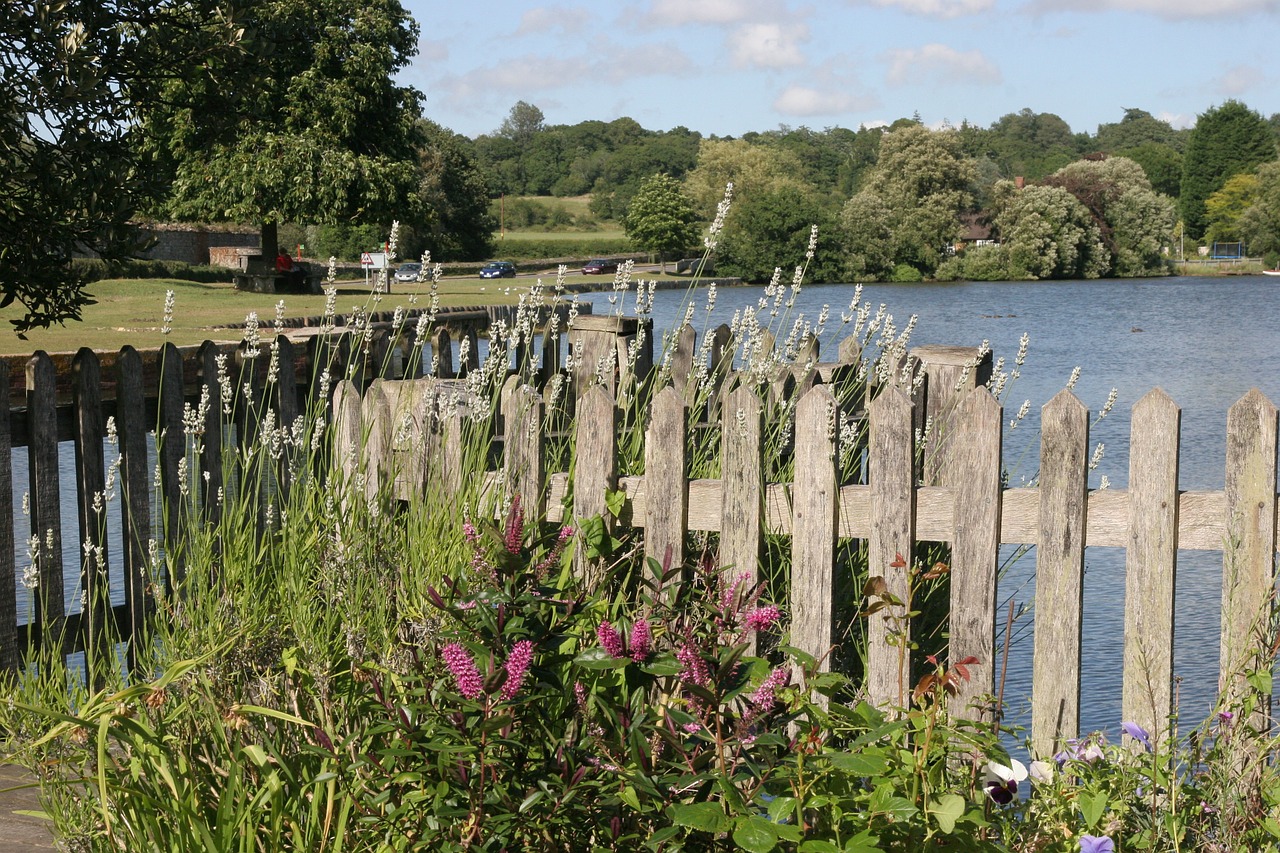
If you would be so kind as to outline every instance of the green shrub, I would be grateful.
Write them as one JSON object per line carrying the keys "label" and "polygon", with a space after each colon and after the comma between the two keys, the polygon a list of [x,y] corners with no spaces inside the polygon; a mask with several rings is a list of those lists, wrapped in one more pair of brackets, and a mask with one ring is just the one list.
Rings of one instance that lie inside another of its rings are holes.
{"label": "green shrub", "polygon": [[74,269],[85,274],[88,281],[97,281],[110,278],[166,278],[204,283],[229,282],[234,271],[224,267],[189,264],[181,261],[136,259],[108,262],[94,258],[77,258],[72,261]]}
{"label": "green shrub", "polygon": [[894,268],[889,280],[896,283],[914,283],[922,281],[923,277],[920,271],[909,264],[901,263]]}

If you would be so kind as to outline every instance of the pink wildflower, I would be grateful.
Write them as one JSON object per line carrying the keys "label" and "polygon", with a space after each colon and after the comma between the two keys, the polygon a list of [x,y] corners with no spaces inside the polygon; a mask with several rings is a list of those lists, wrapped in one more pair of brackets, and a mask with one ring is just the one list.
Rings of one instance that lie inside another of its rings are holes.
{"label": "pink wildflower", "polygon": [[521,640],[514,645],[504,665],[507,676],[501,692],[502,698],[508,700],[514,698],[517,693],[532,661],[534,645],[531,641]]}
{"label": "pink wildflower", "polygon": [[603,621],[596,632],[600,644],[612,657],[623,657],[625,653],[624,643],[621,636],[608,621]]}
{"label": "pink wildflower", "polygon": [[639,619],[633,625],[629,640],[630,657],[637,663],[642,663],[648,658],[651,646],[652,636],[650,623],[645,619]]}
{"label": "pink wildflower", "polygon": [[480,538],[478,531],[472,522],[469,519],[464,521],[463,528],[464,536],[467,541],[474,544],[478,542]]}
{"label": "pink wildflower", "polygon": [[789,682],[790,670],[784,667],[779,667],[771,672],[751,696],[750,702],[765,712],[772,709],[776,701],[775,690]]}
{"label": "pink wildflower", "polygon": [[441,655],[450,671],[454,677],[459,691],[465,698],[474,699],[483,693],[483,682],[472,658],[468,651],[460,643],[449,643],[442,649]]}
{"label": "pink wildflower", "polygon": [[682,664],[684,668],[680,675],[680,680],[700,686],[707,686],[711,680],[710,674],[705,663],[697,652],[688,642],[682,644],[676,655],[678,661]]}
{"label": "pink wildflower", "polygon": [[781,615],[779,609],[773,605],[755,608],[747,614],[744,621],[746,630],[757,633],[766,631],[779,621]]}
{"label": "pink wildflower", "polygon": [[722,611],[729,611],[739,588],[739,587],[751,580],[751,575],[747,572],[743,572],[738,574],[730,585],[722,589],[719,605]]}

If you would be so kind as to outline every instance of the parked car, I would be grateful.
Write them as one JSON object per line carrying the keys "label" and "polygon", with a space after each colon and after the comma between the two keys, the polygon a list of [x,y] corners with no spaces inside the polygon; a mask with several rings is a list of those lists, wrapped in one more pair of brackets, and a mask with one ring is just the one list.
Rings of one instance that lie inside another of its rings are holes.
{"label": "parked car", "polygon": [[505,261],[498,261],[496,262],[491,262],[482,267],[479,273],[479,277],[483,279],[487,279],[511,277],[515,277],[516,273],[516,268],[513,263]]}
{"label": "parked car", "polygon": [[612,274],[617,273],[619,266],[618,262],[613,260],[596,258],[598,259],[592,259],[585,263],[582,269],[583,275]]}
{"label": "parked car", "polygon": [[400,265],[397,269],[394,275],[394,280],[400,282],[413,282],[417,281],[423,264],[416,262],[408,262]]}

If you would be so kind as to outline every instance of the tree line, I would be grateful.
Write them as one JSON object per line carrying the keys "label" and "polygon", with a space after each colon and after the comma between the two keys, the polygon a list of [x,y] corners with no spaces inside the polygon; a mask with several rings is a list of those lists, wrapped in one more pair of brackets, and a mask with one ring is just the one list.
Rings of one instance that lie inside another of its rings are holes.
{"label": "tree line", "polygon": [[[276,0],[234,5],[214,0],[18,0],[0,23],[0,305],[18,302],[24,309],[17,331],[77,317],[91,298],[69,261],[86,252],[111,260],[137,253],[135,222],[147,219],[258,224],[264,251],[272,252],[284,226],[306,226],[313,255],[387,232],[393,218],[402,222],[402,258],[429,250],[437,261],[482,259],[494,252],[491,200],[505,195],[590,196],[593,217],[622,224],[640,249],[671,251],[694,248],[730,181],[738,193],[716,253],[721,270],[757,280],[771,276],[775,264],[809,252],[811,225],[822,235],[809,265],[815,278],[1133,275],[1155,271],[1174,240],[1245,240],[1253,254],[1280,251],[1280,166],[1275,166],[1278,116],[1267,119],[1235,100],[1206,110],[1193,130],[1178,130],[1138,108],[1091,134],[1076,133],[1056,115],[1022,110],[983,128],[967,123],[930,131],[914,116],[882,128],[780,128],[724,139],[681,127],[649,131],[630,118],[549,126],[537,106],[519,101],[494,132],[466,139],[425,116],[422,93],[394,81],[417,50],[419,28],[398,0],[370,0],[356,13],[338,0]],[[966,231],[988,233],[993,245],[955,255]]]}
{"label": "tree line", "polygon": [[[633,201],[654,175],[666,176],[665,193],[679,192],[692,212],[682,218],[709,223],[727,182],[734,181],[738,195],[717,254],[721,272],[767,281],[776,263],[806,252],[810,226],[818,223],[823,237],[809,272],[819,280],[946,278],[1015,279],[1145,275],[1163,272],[1176,254],[1203,241],[1242,241],[1253,255],[1275,255],[1280,247],[1280,188],[1269,164],[1277,159],[1280,114],[1267,119],[1236,100],[1207,109],[1193,129],[1178,129],[1138,108],[1126,109],[1118,122],[1100,125],[1096,134],[1076,133],[1059,116],[1023,109],[982,128],[967,122],[930,131],[915,116],[882,128],[783,128],[731,138],[703,137],[682,127],[669,132],[644,130],[630,119],[548,126],[538,107],[519,101],[497,130],[472,141],[476,161],[493,191],[518,195],[564,196],[590,192],[595,215],[617,220],[632,232],[653,231],[652,214],[632,215]],[[651,250],[679,248],[673,230],[680,216],[668,217],[665,241],[642,236],[637,245]]]}

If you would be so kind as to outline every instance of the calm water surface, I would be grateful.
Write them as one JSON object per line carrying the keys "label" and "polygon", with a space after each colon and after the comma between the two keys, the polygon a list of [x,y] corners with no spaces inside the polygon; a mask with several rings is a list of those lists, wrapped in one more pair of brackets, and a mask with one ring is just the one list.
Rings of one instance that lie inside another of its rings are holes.
{"label": "calm water surface", "polygon": [[[912,313],[920,317],[912,344],[976,345],[988,339],[996,355],[1012,361],[1024,331],[1031,339],[1022,377],[1008,389],[1003,402],[1008,420],[1028,398],[1032,413],[1015,429],[1005,429],[1006,455],[1013,483],[1033,475],[1038,458],[1039,408],[1067,383],[1074,367],[1082,368],[1074,392],[1096,415],[1114,386],[1119,396],[1112,414],[1091,428],[1091,444],[1105,443],[1104,457],[1089,479],[1096,488],[1103,474],[1118,488],[1127,484],[1130,409],[1142,395],[1159,386],[1182,407],[1181,489],[1220,489],[1224,482],[1226,409],[1253,387],[1280,402],[1280,281],[1262,275],[1215,278],[1182,277],[1129,281],[867,285],[862,296],[874,306],[885,303],[900,329]],[[1123,655],[1124,548],[1092,547],[1086,549],[1082,729],[1118,729]],[[1210,709],[1217,680],[1221,554],[1181,550],[1177,577],[1175,659],[1184,722],[1198,722]],[[1015,720],[1028,721],[1034,588],[1034,550],[1011,564],[998,590],[1001,614],[1010,599],[1028,609],[1014,626],[1005,696]],[[837,321],[853,295],[852,285],[804,287],[794,308],[815,319],[825,303]],[[761,288],[720,288],[715,313],[725,323],[738,308],[756,305]],[[654,325],[659,335],[683,317],[683,292],[658,292]],[[595,296],[597,314],[610,310],[606,298]],[[823,341],[823,352],[834,355],[836,340]]]}

